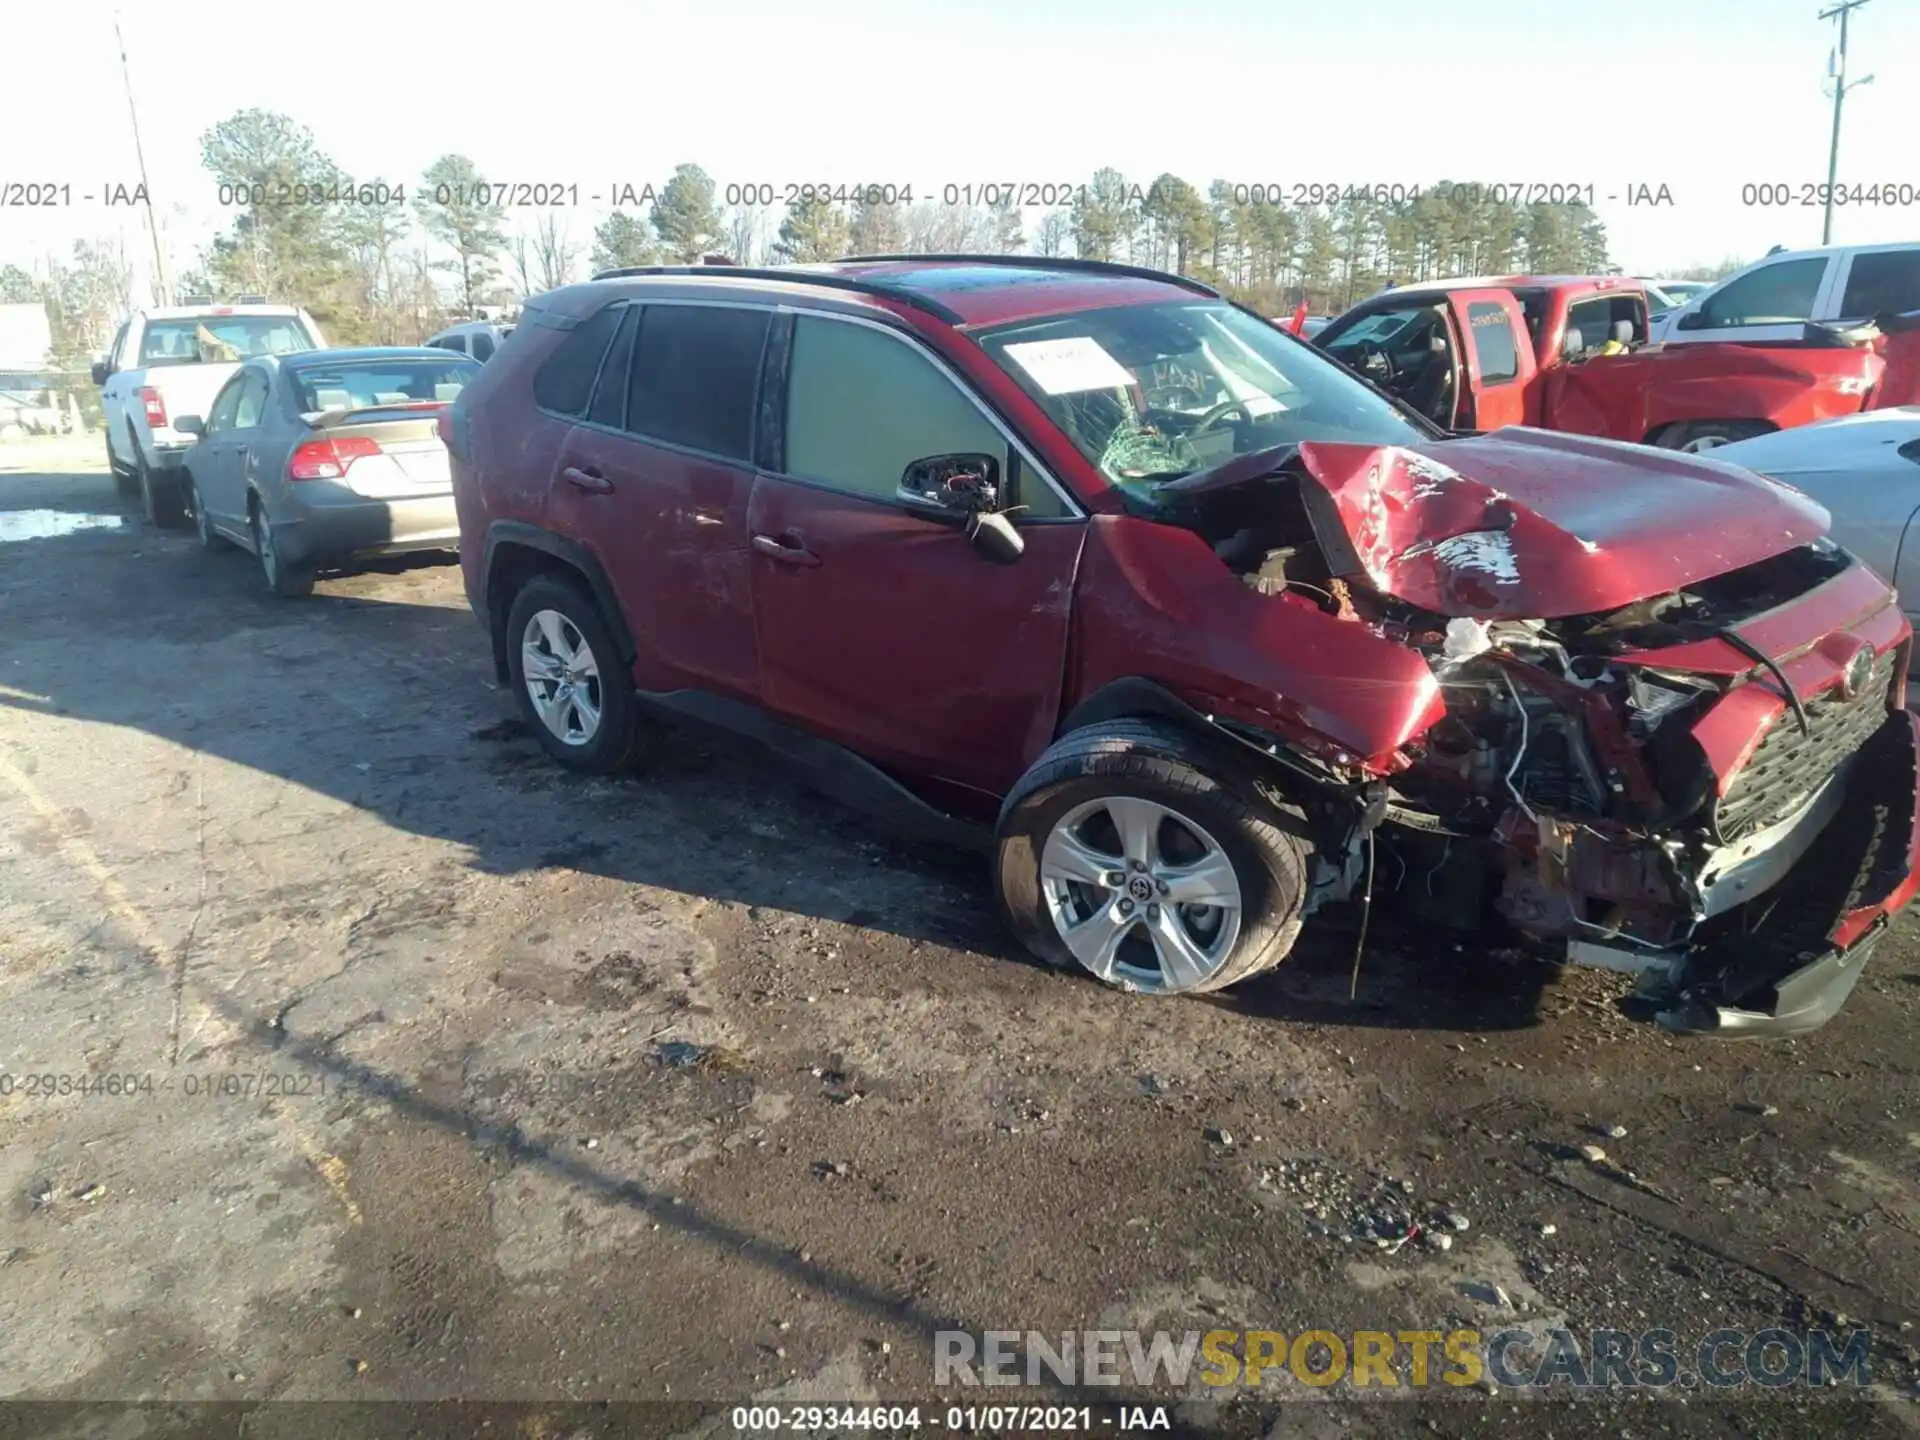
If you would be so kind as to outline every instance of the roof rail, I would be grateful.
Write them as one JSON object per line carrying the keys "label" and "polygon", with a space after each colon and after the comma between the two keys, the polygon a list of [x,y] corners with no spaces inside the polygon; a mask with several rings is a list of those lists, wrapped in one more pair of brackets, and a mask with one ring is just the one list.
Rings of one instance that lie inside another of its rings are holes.
{"label": "roof rail", "polygon": [[928,254],[879,254],[842,257],[837,263],[867,263],[924,261],[964,263],[1123,276],[1169,283],[1212,298],[1224,298],[1218,290],[1200,281],[1170,272],[1120,263],[1068,257],[1049,257],[1009,254],[932,253]]}
{"label": "roof rail", "polygon": [[939,301],[896,285],[826,272],[807,271],[799,267],[743,267],[728,265],[657,265],[626,267],[600,272],[592,277],[594,281],[640,276],[687,276],[711,279],[735,279],[765,280],[835,289],[884,298],[919,310],[952,325],[963,325],[963,317]]}

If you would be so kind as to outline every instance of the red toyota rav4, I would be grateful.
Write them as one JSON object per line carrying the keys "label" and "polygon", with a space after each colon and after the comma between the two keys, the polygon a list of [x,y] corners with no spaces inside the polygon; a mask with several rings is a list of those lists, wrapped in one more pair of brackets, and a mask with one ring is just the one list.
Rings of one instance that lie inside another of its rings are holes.
{"label": "red toyota rav4", "polygon": [[992,844],[998,899],[1014,932],[1039,955],[1144,994],[1212,991],[1275,965],[1320,906],[1377,897],[1463,929],[1505,925],[1571,959],[1640,974],[1630,1011],[1678,1030],[1784,1034],[1815,1029],[1842,1006],[1883,926],[1920,886],[1915,722],[1902,707],[1911,632],[1885,583],[1824,537],[1826,512],[1784,485],[1708,459],[1522,428],[1446,435],[1325,356],[1195,281],[1127,267],[1049,258],[874,257],[821,266],[623,270],[543,295],[447,415],[468,598],[492,636],[496,666],[547,751],[572,769],[608,772],[634,759],[657,718],[691,718],[763,741],[813,784],[932,835]]}

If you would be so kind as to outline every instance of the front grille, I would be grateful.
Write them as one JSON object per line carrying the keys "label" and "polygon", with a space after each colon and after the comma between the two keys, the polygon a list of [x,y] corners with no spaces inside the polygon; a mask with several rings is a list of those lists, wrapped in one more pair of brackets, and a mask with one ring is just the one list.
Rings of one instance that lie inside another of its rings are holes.
{"label": "front grille", "polygon": [[1714,809],[1713,826],[1721,841],[1730,843],[1788,817],[1843,762],[1859,749],[1886,719],[1889,707],[1888,693],[1898,654],[1898,646],[1878,657],[1869,678],[1852,700],[1842,698],[1838,686],[1804,702],[1809,730],[1804,735],[1790,710],[1781,712],[1745,766],[1735,776]]}

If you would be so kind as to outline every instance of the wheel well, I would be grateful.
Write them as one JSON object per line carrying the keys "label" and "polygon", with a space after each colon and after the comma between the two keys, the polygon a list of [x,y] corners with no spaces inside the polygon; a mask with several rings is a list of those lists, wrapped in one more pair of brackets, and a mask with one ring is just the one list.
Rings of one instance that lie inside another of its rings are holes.
{"label": "wheel well", "polygon": [[586,577],[574,566],[562,558],[533,546],[504,540],[493,547],[486,585],[489,630],[492,641],[497,678],[504,684],[508,679],[506,621],[515,597],[532,579],[544,574],[555,574],[584,581]]}
{"label": "wheel well", "polygon": [[1669,422],[1652,428],[1641,443],[1652,446],[1664,445],[1668,436],[1675,432],[1697,426],[1727,426],[1748,429],[1754,435],[1771,432],[1780,428],[1775,423],[1762,419],[1711,418],[1698,420]]}

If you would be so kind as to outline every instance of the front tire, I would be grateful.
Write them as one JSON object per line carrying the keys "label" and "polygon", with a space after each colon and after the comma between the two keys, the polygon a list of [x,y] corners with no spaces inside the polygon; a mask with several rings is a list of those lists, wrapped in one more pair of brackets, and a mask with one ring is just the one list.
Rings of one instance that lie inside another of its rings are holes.
{"label": "front tire", "polygon": [[138,480],[133,470],[118,459],[112,448],[110,437],[106,440],[108,467],[117,492],[124,497],[131,498],[139,494]]}
{"label": "front tire", "polygon": [[589,774],[612,774],[629,768],[644,750],[653,730],[644,724],[624,664],[605,619],[583,587],[558,575],[539,575],[515,595],[506,620],[506,645],[511,683],[521,714],[546,752],[566,769]]}
{"label": "front tire", "polygon": [[1009,795],[1002,810],[995,873],[997,899],[1011,928],[1029,950],[1056,967],[1078,966],[1116,988],[1153,995],[1204,993],[1225,988],[1280,963],[1297,938],[1307,886],[1308,844],[1288,827],[1292,818],[1264,803],[1233,769],[1179,730],[1148,720],[1118,720],[1072,732],[1047,749]]}
{"label": "front tire", "polygon": [[210,515],[195,482],[189,475],[188,492],[197,534],[202,548],[211,552],[226,549],[232,543],[214,529]]}

